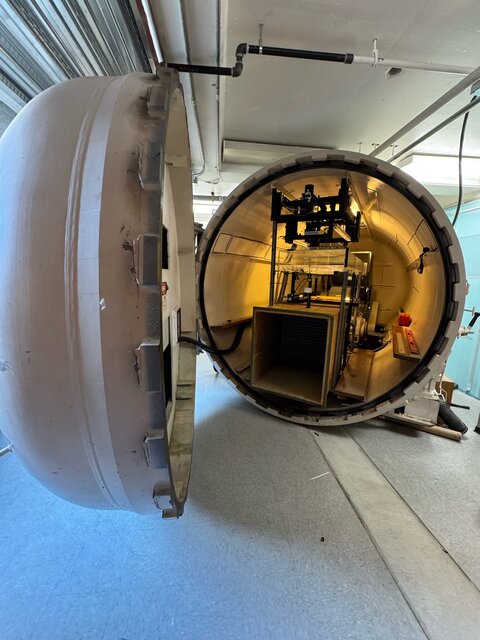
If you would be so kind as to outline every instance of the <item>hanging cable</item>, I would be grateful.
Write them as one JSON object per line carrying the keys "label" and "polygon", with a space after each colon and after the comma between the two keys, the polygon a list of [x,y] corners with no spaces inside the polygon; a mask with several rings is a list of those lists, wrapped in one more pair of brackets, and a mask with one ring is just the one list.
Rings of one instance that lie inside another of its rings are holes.
{"label": "hanging cable", "polygon": [[[462,171],[463,149],[464,139],[465,133],[470,111],[467,111],[464,116],[460,137],[458,157],[459,164],[458,165],[458,174],[459,178],[458,195],[457,205],[453,220],[452,221],[452,226],[454,227],[457,221],[460,211],[462,203],[463,195],[463,176]],[[471,103],[476,100],[476,95],[471,99]]]}
{"label": "hanging cable", "polygon": [[234,339],[231,346],[227,348],[223,349],[216,348],[189,337],[185,336],[180,336],[178,339],[179,342],[186,342],[193,345],[202,350],[208,353],[216,355],[225,355],[230,353],[237,349],[240,344],[242,337],[246,327],[246,324],[241,324],[243,325],[238,326]]}

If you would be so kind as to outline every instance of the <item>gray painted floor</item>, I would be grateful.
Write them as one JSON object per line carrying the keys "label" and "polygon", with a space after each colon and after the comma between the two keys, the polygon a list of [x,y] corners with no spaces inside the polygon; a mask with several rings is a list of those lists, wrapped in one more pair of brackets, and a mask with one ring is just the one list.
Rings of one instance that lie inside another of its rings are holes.
{"label": "gray painted floor", "polygon": [[[24,472],[13,453],[0,459],[0,508],[2,547],[0,567],[0,640],[45,639],[143,640],[171,638],[206,639],[418,639],[427,637],[396,579],[332,473],[310,431],[269,417],[241,400],[201,356],[199,366],[196,440],[190,495],[185,516],[176,522],[124,513],[91,511],[65,503],[46,491]],[[380,470],[478,586],[480,582],[480,519],[479,482],[480,436],[471,432],[461,444],[417,432],[379,424],[350,427],[348,432]]]}
{"label": "gray painted floor", "polygon": [[454,443],[444,438],[432,436],[400,426],[386,426],[381,420],[347,428],[350,434],[400,494],[476,585],[480,587],[480,435],[472,430],[477,422],[480,409],[480,401],[459,392],[454,392],[453,402],[473,405],[470,411],[455,409],[460,418],[471,427],[460,443]]}

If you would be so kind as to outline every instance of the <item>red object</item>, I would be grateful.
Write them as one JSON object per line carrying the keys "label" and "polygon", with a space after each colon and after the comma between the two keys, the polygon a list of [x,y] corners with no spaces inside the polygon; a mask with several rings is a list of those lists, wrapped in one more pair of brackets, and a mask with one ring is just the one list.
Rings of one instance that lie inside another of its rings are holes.
{"label": "red object", "polygon": [[398,319],[398,325],[401,326],[405,326],[407,327],[411,325],[412,320],[411,316],[407,313],[400,313]]}
{"label": "red object", "polygon": [[405,335],[407,339],[409,347],[410,353],[411,353],[419,355],[419,349],[412,332],[410,329],[405,329]]}

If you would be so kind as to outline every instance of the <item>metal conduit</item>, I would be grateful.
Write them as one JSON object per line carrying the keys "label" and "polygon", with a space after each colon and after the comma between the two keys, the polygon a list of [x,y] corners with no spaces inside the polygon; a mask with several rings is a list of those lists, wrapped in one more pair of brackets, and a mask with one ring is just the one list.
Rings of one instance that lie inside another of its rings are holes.
{"label": "metal conduit", "polygon": [[469,111],[480,103],[480,97],[477,97],[466,105],[453,114],[403,149],[391,157],[388,161],[390,162],[394,161],[439,131],[459,117]]}
{"label": "metal conduit", "polygon": [[[262,35],[258,46],[245,43],[239,44],[236,50],[236,64],[232,67],[222,67],[177,63],[167,63],[167,66],[182,72],[208,74],[235,77],[241,76],[243,69],[243,58],[248,53],[252,54],[333,62],[347,64],[369,64],[373,67],[380,66],[398,69],[406,68],[458,74],[469,74],[414,118],[372,151],[370,155],[377,156],[387,149],[395,142],[416,127],[462,92],[480,79],[480,66],[473,70],[463,67],[430,63],[422,63],[392,59],[385,59],[374,55],[372,58],[364,56],[357,56],[352,53],[344,53],[326,52],[263,46]],[[425,134],[413,143],[389,159],[390,163],[420,143],[478,104],[478,101],[474,100]]]}
{"label": "metal conduit", "polygon": [[[478,67],[459,82],[414,118],[372,151],[370,155],[377,156],[390,147],[395,142],[436,112],[444,106],[463,91],[480,79],[480,67]],[[392,157],[390,161],[394,159]]]}
{"label": "metal conduit", "polygon": [[358,56],[350,52],[344,53],[316,51],[265,46],[263,44],[255,45],[240,43],[236,50],[236,64],[232,67],[211,66],[170,62],[166,66],[185,72],[236,77],[240,76],[243,70],[243,57],[247,54],[261,55],[332,62],[347,64],[359,64],[399,69],[413,69],[447,73],[465,75],[469,74],[472,70],[471,68],[460,66],[382,58],[377,56]]}

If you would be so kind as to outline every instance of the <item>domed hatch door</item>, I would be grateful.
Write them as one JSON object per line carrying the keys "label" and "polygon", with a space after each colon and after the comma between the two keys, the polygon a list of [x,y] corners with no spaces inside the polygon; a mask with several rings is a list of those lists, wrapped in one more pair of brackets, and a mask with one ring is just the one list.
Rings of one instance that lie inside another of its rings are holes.
{"label": "domed hatch door", "polygon": [[181,515],[186,497],[191,465],[195,383],[195,347],[178,341],[180,333],[195,338],[194,239],[188,134],[182,93],[175,74],[163,69],[158,76],[139,74],[118,78],[81,78],[57,85],[34,99],[19,115],[0,140],[0,238],[3,261],[1,329],[0,333],[2,429],[31,473],[58,495],[78,504],[98,508],[114,508],[173,516]]}

